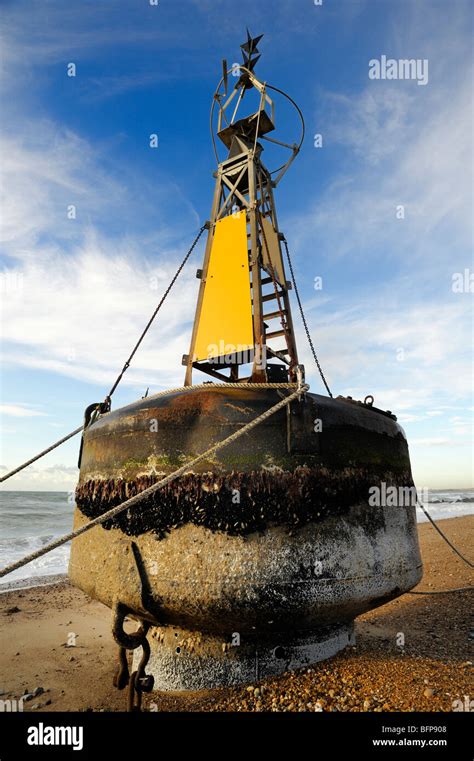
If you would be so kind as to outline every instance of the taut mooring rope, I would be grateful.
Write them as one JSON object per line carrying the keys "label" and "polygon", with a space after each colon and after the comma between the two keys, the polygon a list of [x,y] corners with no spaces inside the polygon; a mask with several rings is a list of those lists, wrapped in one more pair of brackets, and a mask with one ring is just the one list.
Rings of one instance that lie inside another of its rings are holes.
{"label": "taut mooring rope", "polygon": [[9,478],[22,470],[42,457],[62,444],[83,430],[84,426],[82,425],[76,429],[41,452],[35,456],[0,478],[0,483],[7,480]]}
{"label": "taut mooring rope", "polygon": [[[133,507],[147,497],[182,475],[197,463],[209,457],[227,445],[251,430],[310,389],[308,384],[304,384],[291,394],[273,406],[228,437],[214,445],[203,453],[182,466],[177,470],[133,497],[73,531],[51,542],[40,549],[9,565],[0,570],[0,578],[1,578],[82,534],[94,527],[114,517],[125,510]],[[261,384],[251,384],[255,387]]]}
{"label": "taut mooring rope", "polygon": [[[187,392],[196,390],[221,388],[268,389],[285,389],[296,388],[298,384],[292,383],[224,383],[218,384],[211,382],[204,383],[170,389],[158,392],[146,398],[153,399],[161,396],[179,392]],[[35,456],[0,478],[0,483],[8,479],[48,453],[80,432],[84,430],[84,425],[76,429],[52,445]],[[131,405],[124,405],[123,409]],[[130,403],[135,404],[136,402]]]}
{"label": "taut mooring rope", "polygon": [[435,529],[450,547],[459,557],[462,560],[469,566],[474,569],[474,564],[465,557],[451,542],[446,536],[433,519],[425,508],[422,503],[418,502],[418,506],[419,506]]}
{"label": "taut mooring rope", "polygon": [[[156,316],[172,288],[183,268],[198,242],[204,230],[208,227],[207,221],[200,229],[197,235],[157,306],[130,355],[105,399],[105,408],[110,410],[110,403],[111,397],[129,366],[134,356]],[[5,481],[42,457],[83,430],[84,426],[81,426],[40,453],[0,478],[0,483]]]}

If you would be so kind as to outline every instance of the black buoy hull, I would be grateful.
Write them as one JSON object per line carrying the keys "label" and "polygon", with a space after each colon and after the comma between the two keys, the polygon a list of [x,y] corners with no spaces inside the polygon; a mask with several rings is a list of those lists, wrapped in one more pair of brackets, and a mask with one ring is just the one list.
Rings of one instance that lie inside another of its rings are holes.
{"label": "black buoy hull", "polygon": [[[354,617],[407,591],[419,582],[422,573],[414,505],[373,504],[372,490],[414,489],[404,432],[391,416],[349,401],[308,394],[237,441],[142,504],[73,540],[69,573],[74,584],[111,607],[119,601],[132,616],[147,620],[157,627],[154,642],[162,645],[171,626],[185,643],[194,641],[191,633],[200,633],[190,655],[204,647],[216,671],[216,636],[224,648],[236,632],[248,642],[265,642],[268,653],[283,642],[313,636],[322,658],[348,643]],[[281,398],[282,391],[215,388],[182,391],[145,399],[101,417],[85,431],[75,519],[76,527],[152,484],[269,408]],[[162,688],[178,689],[180,684],[196,685],[191,666],[180,676],[163,683]],[[249,668],[242,648],[239,668],[244,682]],[[220,684],[234,683],[225,668]],[[168,676],[174,655],[168,653]],[[285,668],[271,661],[271,668]],[[157,671],[163,667],[160,654]]]}

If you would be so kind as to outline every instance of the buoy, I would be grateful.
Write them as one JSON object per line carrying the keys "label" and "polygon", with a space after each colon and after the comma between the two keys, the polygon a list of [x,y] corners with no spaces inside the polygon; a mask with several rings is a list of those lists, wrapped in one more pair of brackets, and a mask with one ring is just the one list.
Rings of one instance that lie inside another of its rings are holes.
{"label": "buoy", "polygon": [[[129,706],[139,708],[142,691],[158,690],[194,690],[248,682],[328,658],[352,642],[355,617],[406,592],[419,582],[422,571],[415,516],[416,499],[406,438],[393,413],[378,409],[370,395],[364,401],[302,392],[276,413],[134,507],[73,539],[69,571],[70,581],[114,610],[114,635],[121,649],[116,683],[119,688],[132,684]],[[279,94],[300,110],[284,92],[258,80],[254,72],[258,40],[248,36],[238,79],[229,93],[232,70],[224,63],[223,74],[212,103],[212,113],[217,109],[217,136],[228,151],[215,172],[216,183],[199,286],[195,319],[189,349],[183,358],[185,373],[183,388],[148,396],[114,411],[107,405],[89,411],[83,434],[75,515],[76,528],[147,488],[252,421],[295,390],[304,389],[304,367],[299,363],[290,304],[292,288],[300,301],[291,269],[289,281],[281,246],[290,255],[277,221],[274,190],[301,148],[302,136],[292,145],[269,136],[276,128],[274,96]],[[264,141],[291,152],[289,158],[273,172],[262,163]],[[241,115],[246,93],[255,95],[258,107],[248,115]],[[127,615],[141,624],[135,635],[127,634],[122,626]],[[388,493],[414,496],[400,504],[385,504]],[[206,373],[213,380],[192,385],[195,371]],[[131,676],[124,655],[127,648],[135,651]]]}

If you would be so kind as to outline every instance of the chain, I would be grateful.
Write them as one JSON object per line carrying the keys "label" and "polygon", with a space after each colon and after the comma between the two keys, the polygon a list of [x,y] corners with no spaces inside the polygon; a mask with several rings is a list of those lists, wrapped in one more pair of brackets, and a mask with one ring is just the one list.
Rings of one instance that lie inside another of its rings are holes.
{"label": "chain", "polygon": [[258,218],[262,235],[268,256],[268,264],[269,268],[275,295],[280,313],[281,313],[280,320],[282,328],[285,333],[285,338],[287,342],[287,348],[288,346],[288,330],[286,320],[284,314],[284,308],[281,301],[281,296],[278,290],[277,282],[275,277],[274,268],[270,258],[270,249],[269,249],[263,224],[263,219],[259,210],[258,212]]}
{"label": "chain", "polygon": [[290,271],[301,316],[307,338],[313,357],[323,382],[330,397],[333,398],[333,394],[332,394],[320,365],[316,351],[313,344],[303,309],[296,281],[287,243],[286,238],[283,238],[285,248]]}
{"label": "chain", "polygon": [[124,374],[129,367],[132,360],[156,316],[168,295],[199,240],[205,229],[209,229],[207,221],[200,229],[190,248],[172,279],[159,303],[144,329],[141,335],[124,365],[115,382],[106,397],[104,403],[110,410],[110,403],[112,395],[119,384]]}
{"label": "chain", "polygon": [[[109,392],[105,398],[104,402],[91,405],[89,409],[93,407],[99,412],[103,413],[110,410],[112,396],[129,366],[134,356],[152,323],[172,288],[182,270],[198,242],[204,230],[209,228],[207,221],[200,229],[196,237],[174,276],[150,319],[113,385]],[[86,424],[76,429],[52,445],[24,463],[0,478],[0,483],[8,479],[25,468],[50,452],[83,430],[88,425]]]}
{"label": "chain", "polygon": [[[126,633],[123,627],[125,617],[128,611],[123,604],[115,602],[113,610],[113,616],[112,635],[119,646],[118,659],[118,666],[114,676],[113,683],[117,689],[122,690],[128,686],[128,696],[127,703],[129,712],[137,712],[141,710],[142,692],[152,692],[154,684],[154,676],[146,674],[145,670],[150,657],[150,646],[147,639],[147,634],[150,624],[144,620],[136,632]],[[134,650],[139,648],[143,650],[138,669],[130,675],[127,658],[127,650]]]}
{"label": "chain", "polygon": [[137,712],[141,710],[142,696],[142,692],[152,692],[154,685],[154,679],[153,675],[144,673],[150,657],[150,645],[145,635],[141,645],[143,652],[137,670],[131,674],[129,685],[128,700],[128,712]]}

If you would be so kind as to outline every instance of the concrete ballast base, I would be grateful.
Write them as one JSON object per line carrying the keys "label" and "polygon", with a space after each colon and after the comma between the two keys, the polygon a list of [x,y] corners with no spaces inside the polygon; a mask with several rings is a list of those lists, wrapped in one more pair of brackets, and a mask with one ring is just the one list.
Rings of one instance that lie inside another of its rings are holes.
{"label": "concrete ballast base", "polygon": [[[238,632],[233,633],[231,639],[208,634],[170,627],[153,627],[149,630],[148,637],[152,652],[145,672],[154,676],[154,689],[164,691],[179,691],[208,689],[253,683],[257,680],[309,665],[331,657],[347,646],[355,643],[353,622],[328,627],[319,631],[267,634],[264,639],[246,635],[241,637]],[[133,670],[137,669],[142,653],[141,648],[134,652]]]}

